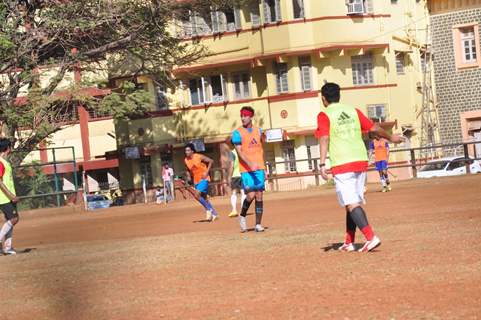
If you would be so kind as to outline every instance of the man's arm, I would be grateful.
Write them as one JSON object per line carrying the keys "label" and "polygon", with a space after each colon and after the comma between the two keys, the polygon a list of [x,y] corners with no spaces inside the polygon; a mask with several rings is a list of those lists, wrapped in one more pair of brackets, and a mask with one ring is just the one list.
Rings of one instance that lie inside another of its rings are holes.
{"label": "man's arm", "polygon": [[229,164],[227,175],[227,179],[225,180],[230,183],[232,176],[234,168],[234,161],[236,161],[232,158],[232,154],[231,153],[231,158]]}
{"label": "man's arm", "polygon": [[400,143],[404,141],[404,139],[402,136],[395,134],[392,135],[390,134],[385,130],[377,123],[374,123],[374,126],[369,131],[375,134],[388,140],[393,143]]}
{"label": "man's arm", "polygon": [[200,155],[201,161],[207,164],[207,170],[205,174],[203,176],[204,180],[208,176],[214,161],[210,158],[204,155]]}
{"label": "man's arm", "polygon": [[329,136],[325,135],[327,136],[321,136],[320,139],[320,172],[323,179],[328,180],[328,177],[326,168],[325,164],[327,156],[328,149],[329,143]]}

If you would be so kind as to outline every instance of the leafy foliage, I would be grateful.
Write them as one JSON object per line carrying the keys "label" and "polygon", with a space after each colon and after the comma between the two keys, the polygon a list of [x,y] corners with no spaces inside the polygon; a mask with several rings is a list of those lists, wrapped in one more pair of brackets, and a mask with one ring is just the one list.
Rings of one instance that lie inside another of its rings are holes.
{"label": "leafy foliage", "polygon": [[117,77],[129,77],[134,83],[137,75],[147,74],[166,87],[173,85],[170,78],[174,66],[185,65],[196,61],[208,52],[199,44],[193,44],[178,38],[172,28],[172,22],[188,10],[203,11],[211,8],[240,5],[249,0],[194,0],[188,1],[164,0],[0,0],[0,124],[4,135],[16,141],[15,148],[25,150],[12,159],[13,164],[19,164],[27,153],[69,121],[74,107],[81,103],[120,119],[141,114],[150,103],[148,93],[133,89],[133,84],[126,84],[119,88],[113,88],[113,94],[104,99],[87,95],[81,90],[81,82],[73,76],[78,71],[108,78]]}

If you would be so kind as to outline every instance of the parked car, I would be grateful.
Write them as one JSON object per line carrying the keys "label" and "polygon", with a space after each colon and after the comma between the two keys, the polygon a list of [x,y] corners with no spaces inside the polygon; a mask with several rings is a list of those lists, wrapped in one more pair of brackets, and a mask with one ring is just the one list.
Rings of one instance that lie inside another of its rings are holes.
{"label": "parked car", "polygon": [[[417,173],[417,178],[426,178],[446,176],[451,176],[462,175],[466,173],[466,162],[464,161],[465,157],[454,156],[456,157],[449,157],[443,158],[436,160],[430,161],[425,165],[420,168]],[[481,173],[481,165],[479,161],[470,159],[470,169],[471,173]]]}
{"label": "parked car", "polygon": [[108,199],[105,195],[100,194],[98,195],[87,195],[87,210],[92,210],[104,208],[109,208],[112,204],[112,200]]}

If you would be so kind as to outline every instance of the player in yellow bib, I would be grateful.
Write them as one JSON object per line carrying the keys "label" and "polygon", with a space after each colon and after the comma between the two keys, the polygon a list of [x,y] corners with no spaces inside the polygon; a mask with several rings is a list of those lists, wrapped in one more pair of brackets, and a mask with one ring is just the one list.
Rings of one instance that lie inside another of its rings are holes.
{"label": "player in yellow bib", "polygon": [[377,124],[373,124],[362,112],[351,106],[339,103],[340,99],[340,87],[334,83],[326,83],[321,90],[323,104],[327,108],[318,115],[318,127],[315,135],[320,139],[320,156],[321,176],[327,180],[329,176],[325,166],[328,151],[330,156],[331,172],[334,177],[336,191],[339,202],[346,210],[346,234],[344,243],[339,249],[343,251],[355,251],[354,242],[356,227],[364,234],[366,241],[359,252],[369,252],[380,245],[381,241],[374,233],[369,223],[365,212],[362,207],[364,200],[364,188],[368,163],[367,151],[362,136],[362,132],[372,132],[389,140],[394,143],[399,143],[403,139],[397,135],[390,135]]}
{"label": "player in yellow bib", "polygon": [[6,222],[3,225],[0,230],[0,240],[2,243],[2,252],[6,255],[12,255],[17,253],[12,246],[13,230],[14,226],[19,222],[19,217],[16,205],[18,199],[16,195],[14,184],[12,167],[7,158],[11,151],[11,142],[5,138],[0,138],[0,209],[4,214]]}

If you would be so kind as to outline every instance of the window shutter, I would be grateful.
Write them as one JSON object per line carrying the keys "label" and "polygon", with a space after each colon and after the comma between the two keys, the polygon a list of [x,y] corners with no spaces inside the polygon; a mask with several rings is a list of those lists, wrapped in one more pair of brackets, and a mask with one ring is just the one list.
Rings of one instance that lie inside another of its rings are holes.
{"label": "window shutter", "polygon": [[219,32],[223,32],[227,31],[227,18],[225,13],[220,11],[218,11],[217,14],[217,18],[219,25]]}
{"label": "window shutter", "polygon": [[182,21],[182,36],[185,37],[191,37],[192,35],[193,28],[192,23],[190,18],[189,17],[189,21]]}
{"label": "window shutter", "polygon": [[241,90],[241,78],[239,74],[235,74],[233,77],[234,87],[234,96],[236,100],[238,100],[242,97]]}
{"label": "window shutter", "polygon": [[272,22],[270,12],[270,8],[268,2],[268,0],[263,0],[262,2],[263,6],[263,10],[264,24],[270,23]]}
{"label": "window shutter", "polygon": [[364,7],[365,5],[365,11],[368,13],[372,13],[374,12],[373,1],[374,0],[365,0]]}
{"label": "window shutter", "polygon": [[212,32],[215,34],[220,32],[219,27],[219,16],[218,11],[211,11],[212,30]]}
{"label": "window shutter", "polygon": [[280,22],[278,21],[282,21],[281,11],[281,7],[280,0],[275,0],[275,12],[276,18],[275,16],[275,21]]}
{"label": "window shutter", "polygon": [[260,25],[261,23],[259,8],[259,4],[258,1],[253,1],[255,2],[251,3],[250,10],[250,15],[251,19],[252,27],[256,27]]}
{"label": "window shutter", "polygon": [[236,30],[240,30],[242,29],[241,16],[241,12],[240,8],[236,7],[235,9],[234,7],[234,11],[235,25]]}
{"label": "window shutter", "polygon": [[303,89],[304,91],[308,91],[312,90],[311,77],[311,71],[310,73],[311,67],[308,65],[302,65],[301,68],[302,83]]}

